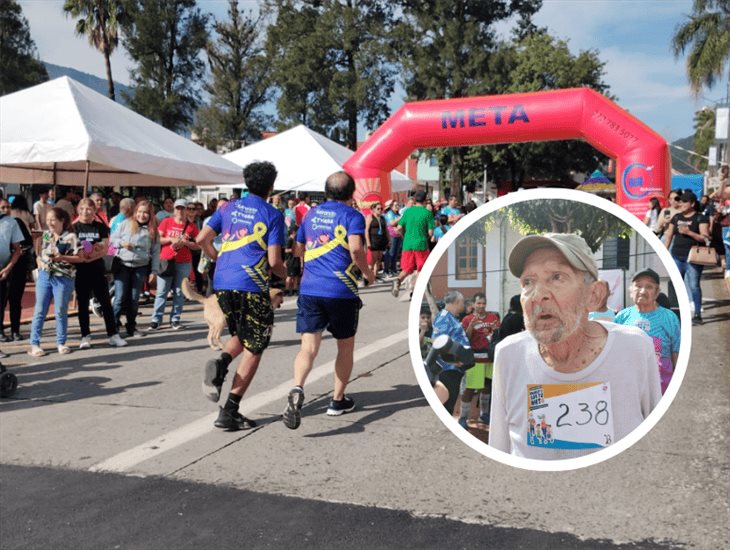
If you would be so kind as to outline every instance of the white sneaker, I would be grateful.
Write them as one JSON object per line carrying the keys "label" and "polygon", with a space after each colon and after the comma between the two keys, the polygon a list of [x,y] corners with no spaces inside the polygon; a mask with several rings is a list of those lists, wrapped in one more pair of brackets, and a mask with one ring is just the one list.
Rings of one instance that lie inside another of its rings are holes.
{"label": "white sneaker", "polygon": [[79,345],[79,349],[88,349],[92,347],[91,341],[91,337],[89,334],[88,336],[82,337]]}
{"label": "white sneaker", "polygon": [[117,334],[115,334],[109,338],[109,345],[115,347],[123,347],[128,345],[128,343]]}
{"label": "white sneaker", "polygon": [[40,346],[32,345],[29,351],[28,352],[29,355],[36,357],[41,357],[46,355],[46,353]]}

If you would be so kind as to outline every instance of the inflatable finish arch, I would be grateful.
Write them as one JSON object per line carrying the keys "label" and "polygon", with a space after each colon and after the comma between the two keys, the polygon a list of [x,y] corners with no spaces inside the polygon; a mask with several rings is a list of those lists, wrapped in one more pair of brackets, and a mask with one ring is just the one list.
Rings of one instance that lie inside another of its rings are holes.
{"label": "inflatable finish arch", "polygon": [[617,203],[642,219],[648,207],[647,202],[653,196],[665,196],[670,188],[671,175],[668,145],[662,137],[610,100],[590,89],[582,88],[520,94],[424,101],[405,104],[371,135],[345,163],[343,168],[355,178],[357,186],[355,198],[363,204],[390,196],[390,172],[415,149],[424,148],[557,140],[583,139],[603,153],[617,160]]}

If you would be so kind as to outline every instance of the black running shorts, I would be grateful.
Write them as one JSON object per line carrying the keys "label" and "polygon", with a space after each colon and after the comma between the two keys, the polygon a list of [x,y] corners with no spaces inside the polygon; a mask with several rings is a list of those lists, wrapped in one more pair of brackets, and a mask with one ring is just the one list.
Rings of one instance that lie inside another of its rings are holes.
{"label": "black running shorts", "polygon": [[259,355],[268,347],[271,337],[274,318],[274,314],[271,304],[269,292],[264,293],[232,290],[221,290],[216,292],[217,299],[225,317],[230,335],[238,337],[244,348],[254,354]]}

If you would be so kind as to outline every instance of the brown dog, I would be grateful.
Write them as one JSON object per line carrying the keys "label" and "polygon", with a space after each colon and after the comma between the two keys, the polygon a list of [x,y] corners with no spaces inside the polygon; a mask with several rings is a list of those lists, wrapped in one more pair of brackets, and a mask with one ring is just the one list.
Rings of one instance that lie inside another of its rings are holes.
{"label": "brown dog", "polygon": [[[206,297],[198,293],[190,283],[189,278],[183,278],[181,286],[182,292],[186,298],[199,302],[204,306],[203,312],[204,318],[209,328],[207,339],[209,346],[213,349],[223,349],[223,344],[221,340],[221,336],[226,328],[226,324],[225,317],[218,303],[216,295],[212,294]],[[280,308],[283,302],[283,292],[279,289],[270,289],[270,296],[273,310]]]}

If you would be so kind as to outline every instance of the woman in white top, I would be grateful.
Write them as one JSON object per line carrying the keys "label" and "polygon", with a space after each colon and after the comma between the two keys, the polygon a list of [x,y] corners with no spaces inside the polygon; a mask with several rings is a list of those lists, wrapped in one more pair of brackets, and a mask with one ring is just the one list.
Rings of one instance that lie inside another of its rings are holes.
{"label": "woman in white top", "polygon": [[661,211],[661,206],[659,200],[655,197],[650,198],[650,207],[645,216],[644,222],[653,232],[657,233],[657,225],[659,220],[659,216]]}

